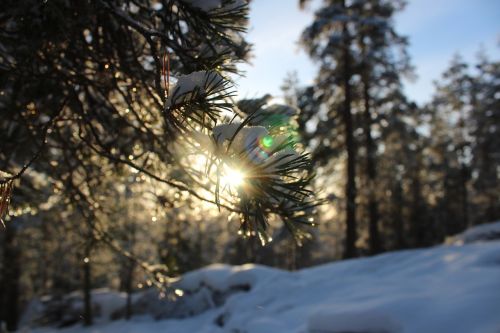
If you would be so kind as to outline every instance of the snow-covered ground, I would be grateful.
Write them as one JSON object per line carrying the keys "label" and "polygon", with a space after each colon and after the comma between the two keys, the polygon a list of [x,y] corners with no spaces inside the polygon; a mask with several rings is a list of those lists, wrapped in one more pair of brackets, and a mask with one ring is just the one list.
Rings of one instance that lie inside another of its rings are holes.
{"label": "snow-covered ground", "polygon": [[[115,321],[103,320],[90,328],[84,328],[78,325],[62,329],[48,328],[20,329],[25,332],[46,333],[50,332],[71,333],[148,333],[152,332],[193,333],[225,332],[232,333],[338,333],[342,332],[359,333],[500,333],[500,239],[489,241],[448,245],[426,249],[395,252],[368,258],[337,262],[295,272],[288,272],[254,265],[236,266],[214,265],[185,275],[175,286],[185,292],[180,299],[182,306],[164,303],[173,311],[177,311],[176,318],[156,320],[150,315],[134,316],[130,321],[120,320]],[[152,315],[165,318],[169,314],[160,312]],[[478,231],[468,231],[476,241]],[[108,304],[117,304],[108,297]],[[495,226],[483,227],[489,231]]]}
{"label": "snow-covered ground", "polygon": [[500,240],[500,220],[499,222],[491,223],[484,224],[473,227],[458,235],[450,238],[447,242],[449,244],[460,245],[477,242],[493,240]]}

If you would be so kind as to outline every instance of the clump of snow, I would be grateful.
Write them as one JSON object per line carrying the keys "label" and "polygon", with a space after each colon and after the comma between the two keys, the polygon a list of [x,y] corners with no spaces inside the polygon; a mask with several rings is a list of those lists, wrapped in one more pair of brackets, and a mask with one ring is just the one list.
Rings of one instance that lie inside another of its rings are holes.
{"label": "clump of snow", "polygon": [[166,107],[168,108],[182,103],[188,101],[195,96],[199,96],[206,95],[211,92],[218,92],[217,88],[223,84],[224,80],[220,74],[212,71],[196,71],[198,72],[193,72],[187,75],[182,75],[177,78],[177,81],[170,92],[166,102]]}
{"label": "clump of snow", "polygon": [[217,144],[220,145],[226,140],[230,140],[236,133],[241,126],[241,123],[232,123],[228,124],[224,124],[218,125],[213,128],[212,132]]}
{"label": "clump of snow", "polygon": [[228,124],[223,124],[215,126],[212,131],[215,140],[218,145],[222,145],[226,141],[231,141],[231,148],[236,152],[240,152],[246,149],[248,150],[254,147],[260,139],[269,134],[269,132],[263,126],[246,126],[242,127],[241,123],[232,123]]}
{"label": "clump of snow", "polygon": [[267,171],[271,173],[284,167],[284,166],[300,157],[300,155],[291,147],[292,143],[289,135],[272,135],[264,126],[247,126],[241,127],[241,123],[231,123],[215,126],[213,129],[213,136],[217,145],[222,146],[225,141],[229,141],[231,151],[237,154],[246,152],[247,159],[253,163],[263,165]]}
{"label": "clump of snow", "polygon": [[[177,282],[177,287],[184,286],[187,294],[203,289],[216,306],[205,306],[203,310],[181,319],[173,319],[154,321],[146,316],[138,316],[129,321],[118,321],[98,324],[89,328],[78,326],[62,329],[40,328],[30,331],[41,333],[55,332],[66,333],[115,332],[132,333],[167,332],[186,333],[190,332],[209,333],[237,332],[254,333],[338,333],[342,332],[359,333],[441,333],[445,332],[462,333],[500,333],[500,288],[500,241],[492,241],[458,246],[443,246],[426,249],[402,251],[366,258],[327,264],[294,272],[289,272],[249,265],[240,267],[212,266],[187,274]],[[217,292],[245,283],[251,287],[247,292],[237,292],[226,294],[223,303],[215,304]]]}
{"label": "clump of snow", "polygon": [[295,150],[289,147],[286,147],[280,151],[270,157],[266,162],[268,167],[267,168],[270,172],[281,169],[290,163],[298,159],[300,156]]}
{"label": "clump of snow", "polygon": [[[263,278],[275,274],[283,274],[284,272],[270,268],[247,265],[235,267],[227,265],[215,264],[210,266],[188,273],[171,283],[170,287],[174,289],[178,297],[174,299],[167,297],[160,297],[158,290],[152,288],[141,293],[136,298],[132,305],[132,312],[141,315],[149,314],[156,319],[186,318],[198,315],[215,308],[222,306],[228,298],[237,293],[248,292]],[[114,312],[119,314],[123,317],[124,309]]]}
{"label": "clump of snow", "polygon": [[278,274],[286,274],[283,271],[267,267],[253,265],[249,264],[240,266],[231,266],[223,264],[214,264],[204,268],[191,272],[185,274],[172,284],[173,287],[179,288],[184,290],[191,291],[198,289],[202,286],[207,286],[212,289],[221,291],[239,286],[246,285],[251,288],[257,284],[261,279]]}
{"label": "clump of snow", "polygon": [[176,287],[185,290],[195,290],[199,288],[204,285],[208,286],[214,289],[223,290],[229,287],[227,283],[228,277],[233,274],[234,270],[231,266],[219,264],[214,264],[199,270],[187,273],[181,277],[178,281],[173,284]]}
{"label": "clump of snow", "polygon": [[498,222],[482,224],[471,228],[462,233],[451,238],[447,242],[455,245],[459,245],[483,241],[500,240],[500,221],[496,221]]}

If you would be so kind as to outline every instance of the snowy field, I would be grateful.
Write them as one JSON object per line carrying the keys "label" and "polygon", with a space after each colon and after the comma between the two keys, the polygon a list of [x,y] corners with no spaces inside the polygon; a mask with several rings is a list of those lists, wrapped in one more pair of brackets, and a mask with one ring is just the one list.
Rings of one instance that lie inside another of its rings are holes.
{"label": "snowy field", "polygon": [[[500,333],[500,239],[481,241],[481,234],[499,234],[500,222],[465,234],[452,240],[451,244],[428,249],[403,251],[385,254],[370,258],[337,262],[295,272],[289,272],[253,265],[234,267],[222,265],[215,265],[187,274],[176,285],[184,294],[176,303],[159,301],[149,292],[134,296],[136,309],[143,309],[146,314],[135,316],[130,320],[109,320],[109,315],[124,304],[123,295],[97,290],[94,297],[102,306],[101,316],[92,328],[83,328],[79,325],[59,329],[53,328],[21,329],[20,332],[99,333],[148,333],[153,332],[192,333],[226,332],[231,333],[347,333]],[[154,320],[170,316],[178,318]],[[144,300],[153,299],[152,303]]]}

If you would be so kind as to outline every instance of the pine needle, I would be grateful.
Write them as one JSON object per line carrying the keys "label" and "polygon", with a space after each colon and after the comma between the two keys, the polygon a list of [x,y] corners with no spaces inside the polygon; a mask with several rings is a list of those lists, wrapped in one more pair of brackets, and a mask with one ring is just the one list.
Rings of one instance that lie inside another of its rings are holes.
{"label": "pine needle", "polygon": [[[15,182],[11,179],[7,181],[0,184],[0,221],[2,224],[5,229],[5,224],[3,218],[7,215],[12,193],[13,187],[13,182]],[[0,171],[0,180],[5,181],[3,180],[8,179],[8,174],[4,172]]]}

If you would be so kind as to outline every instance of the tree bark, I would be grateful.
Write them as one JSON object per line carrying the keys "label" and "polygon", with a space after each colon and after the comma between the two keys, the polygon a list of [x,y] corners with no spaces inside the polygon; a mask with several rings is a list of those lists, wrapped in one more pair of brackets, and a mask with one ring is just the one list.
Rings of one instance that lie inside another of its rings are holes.
{"label": "tree bark", "polygon": [[[344,102],[343,109],[343,118],[345,133],[345,142],[347,154],[347,180],[345,189],[346,199],[346,230],[345,245],[343,257],[348,258],[357,257],[356,243],[357,235],[356,212],[356,151],[353,130],[353,122],[351,108],[351,101],[352,101],[350,80],[352,75],[350,47],[351,43],[347,25],[345,22],[343,25],[343,51],[344,55],[343,74]],[[342,5],[345,9],[345,0]]]}
{"label": "tree bark", "polygon": [[366,58],[365,45],[362,34],[361,41],[362,55],[365,61],[362,75],[363,89],[364,113],[364,127],[365,137],[366,159],[366,169],[368,180],[368,204],[369,226],[369,239],[370,253],[375,254],[380,253],[382,249],[379,228],[379,220],[378,205],[375,192],[377,172],[376,171],[376,167],[375,146],[371,131],[372,123],[370,87],[370,70]]}
{"label": "tree bark", "polygon": [[428,245],[426,238],[426,225],[424,225],[424,208],[422,202],[421,184],[420,173],[420,167],[419,156],[416,157],[415,169],[412,176],[411,187],[411,194],[412,198],[410,219],[411,231],[410,233],[414,238],[413,246],[417,247],[422,247]]}
{"label": "tree bark", "polygon": [[469,173],[467,166],[463,163],[462,163],[460,172],[461,174],[461,196],[462,218],[462,224],[461,229],[464,230],[469,226],[469,219],[468,200],[469,202],[468,195],[468,190],[467,186],[468,180],[468,171]]}
{"label": "tree bark", "polygon": [[406,248],[407,245],[405,240],[404,233],[403,210],[404,204],[403,191],[402,184],[400,179],[397,179],[395,187],[393,191],[393,198],[392,202],[393,208],[393,217],[395,234],[396,242],[396,249],[401,249]]}
{"label": "tree bark", "polygon": [[131,318],[132,314],[132,306],[131,297],[133,289],[133,276],[135,265],[133,261],[129,260],[127,269],[127,273],[126,284],[125,288],[127,296],[126,301],[126,308],[125,317],[127,320]]}
{"label": "tree bark", "polygon": [[19,289],[20,267],[20,255],[16,240],[16,235],[17,233],[12,223],[8,223],[4,230],[2,267],[0,279],[0,328],[4,321],[8,331],[16,331],[19,317]]}
{"label": "tree bark", "polygon": [[89,243],[85,245],[84,257],[83,270],[83,281],[84,303],[84,313],[83,318],[85,327],[92,325],[93,320],[92,315],[92,311],[91,288],[92,290],[91,281],[91,263],[90,259],[91,251],[91,244]]}

